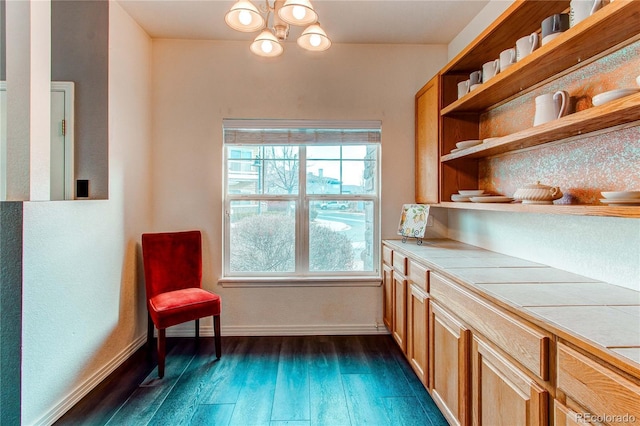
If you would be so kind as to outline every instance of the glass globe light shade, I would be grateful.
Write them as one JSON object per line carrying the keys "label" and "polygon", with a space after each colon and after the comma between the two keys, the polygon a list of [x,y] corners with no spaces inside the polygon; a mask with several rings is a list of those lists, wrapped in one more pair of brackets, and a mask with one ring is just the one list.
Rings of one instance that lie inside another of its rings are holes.
{"label": "glass globe light shade", "polygon": [[260,14],[257,8],[248,0],[238,0],[225,15],[225,21],[229,27],[235,30],[243,32],[253,32],[261,29],[264,27],[265,23],[264,17]]}
{"label": "glass globe light shade", "polygon": [[298,39],[297,42],[299,46],[307,50],[312,51],[322,51],[326,50],[331,46],[331,42],[324,31],[319,24],[313,24],[306,28]]}
{"label": "glass globe light shade", "polygon": [[281,19],[291,25],[304,26],[317,22],[318,16],[309,0],[286,0],[283,6],[278,10],[278,14]]}
{"label": "glass globe light shade", "polygon": [[275,37],[271,31],[265,29],[257,36],[252,44],[251,43],[250,49],[254,54],[265,57],[274,57],[278,56],[283,53],[283,48],[276,37]]}

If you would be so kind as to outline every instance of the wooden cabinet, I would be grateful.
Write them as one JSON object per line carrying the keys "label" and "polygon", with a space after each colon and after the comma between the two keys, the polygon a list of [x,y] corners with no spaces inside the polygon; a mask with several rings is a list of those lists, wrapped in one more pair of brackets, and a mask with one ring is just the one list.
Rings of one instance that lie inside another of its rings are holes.
{"label": "wooden cabinet", "polygon": [[435,75],[415,96],[415,157],[416,161],[415,168],[415,202],[420,203],[439,203],[439,197],[439,120],[440,111],[439,104],[439,75]]}
{"label": "wooden cabinet", "polygon": [[568,408],[558,401],[556,399],[554,402],[554,426],[585,426],[592,425],[592,423],[588,422],[583,419],[584,416],[573,411]]}
{"label": "wooden cabinet", "polygon": [[384,263],[382,267],[383,273],[383,322],[389,331],[393,330],[392,329],[393,313],[393,271],[391,267]]}
{"label": "wooden cabinet", "polygon": [[407,356],[414,371],[424,385],[428,386],[428,318],[429,301],[427,293],[417,285],[409,281],[408,303],[407,310],[407,325],[408,329],[407,344]]}
{"label": "wooden cabinet", "polygon": [[[416,374],[424,384],[449,423],[453,425],[496,426],[535,426],[636,425],[640,419],[640,375],[636,364],[623,362],[617,354],[608,352],[571,330],[531,315],[526,309],[510,306],[504,300],[463,279],[438,263],[442,256],[433,246],[412,248],[386,240],[384,260],[385,280],[391,282],[392,304],[388,309],[392,311],[392,334]],[[443,244],[442,251],[449,251],[448,244]],[[424,254],[426,248],[433,257]]]}
{"label": "wooden cabinet", "polygon": [[[637,41],[640,30],[640,2],[625,0],[610,2],[594,14],[543,46],[461,98],[457,99],[456,83],[467,79],[470,71],[481,69],[483,63],[497,58],[502,50],[512,47],[517,39],[540,30],[541,21],[551,15],[568,11],[570,0],[540,1],[525,0],[515,2],[492,24],[438,73],[440,98],[439,141],[440,163],[439,190],[440,206],[449,208],[626,217],[640,217],[640,207],[592,204],[568,205],[480,204],[450,202],[451,195],[462,189],[478,188],[480,181],[479,172],[487,158],[545,145],[553,146],[587,136],[632,125],[640,113],[640,93],[594,107],[587,98],[588,105],[562,118],[537,126],[525,125],[506,134],[501,133],[499,123],[494,134],[491,129],[492,110],[514,101],[550,82],[578,72],[587,66]],[[496,136],[493,141],[451,153],[459,141],[471,139],[483,139]],[[416,117],[416,136],[421,135],[419,129],[429,123],[424,113]],[[417,102],[428,100],[428,85],[418,93]],[[583,83],[591,87],[599,85],[598,80]],[[417,137],[416,151],[423,142]],[[526,122],[522,118],[514,117],[514,122]],[[576,96],[584,96],[583,89]],[[430,160],[426,157],[417,164]],[[633,183],[640,185],[640,178]],[[632,55],[631,60],[639,60]]]}
{"label": "wooden cabinet", "polygon": [[471,402],[473,409],[473,424],[488,426],[543,426],[548,424],[548,392],[509,360],[500,354],[479,336],[474,336],[472,344],[472,379]]}
{"label": "wooden cabinet", "polygon": [[430,306],[430,328],[429,339],[430,357],[429,386],[432,397],[451,425],[468,425],[470,421],[469,404],[469,357],[471,333],[464,324],[433,301]]}
{"label": "wooden cabinet", "polygon": [[575,417],[582,421],[614,425],[636,425],[640,418],[640,385],[637,379],[633,379],[624,375],[586,355],[560,342],[557,349],[558,372],[557,377],[557,388],[564,396],[563,406],[578,413]]}
{"label": "wooden cabinet", "polygon": [[407,281],[404,276],[394,272],[393,277],[393,309],[392,330],[392,334],[402,351],[406,353],[407,346],[406,345],[407,317],[406,319],[407,287]]}

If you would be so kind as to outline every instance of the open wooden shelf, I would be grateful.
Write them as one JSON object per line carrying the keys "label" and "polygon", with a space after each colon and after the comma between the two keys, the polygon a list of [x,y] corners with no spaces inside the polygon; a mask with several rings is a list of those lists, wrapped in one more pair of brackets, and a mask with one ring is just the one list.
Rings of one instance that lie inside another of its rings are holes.
{"label": "open wooden shelf", "polygon": [[[444,107],[441,111],[441,115],[470,111],[482,111],[530,88],[541,82],[590,59],[622,43],[629,42],[640,34],[640,0],[618,0],[607,5],[588,18],[563,33],[557,38],[542,46],[519,62],[500,73],[474,91]],[[500,41],[493,41],[492,46],[486,48],[484,57],[475,59],[478,63],[464,62],[465,66],[472,66],[471,71],[481,68],[482,64],[497,57],[493,51],[501,51],[515,44],[515,39],[497,48],[493,46]],[[530,2],[529,7],[537,7],[542,2]],[[527,12],[526,3],[519,9],[520,13]],[[460,64],[455,64],[448,71],[460,69]],[[475,47],[483,47],[482,42]]]}
{"label": "open wooden shelf", "polygon": [[432,204],[433,207],[440,207],[456,209],[496,211],[527,213],[546,214],[578,215],[583,216],[599,216],[629,218],[640,218],[640,206],[617,206],[595,205],[539,205],[516,203],[484,203],[462,202],[443,202],[436,204]]}
{"label": "open wooden shelf", "polygon": [[461,158],[482,158],[562,140],[572,137],[610,128],[626,124],[630,125],[640,119],[640,93],[618,99],[597,107],[593,107],[538,126],[532,127],[476,146],[451,153],[442,156],[440,161],[445,162]]}

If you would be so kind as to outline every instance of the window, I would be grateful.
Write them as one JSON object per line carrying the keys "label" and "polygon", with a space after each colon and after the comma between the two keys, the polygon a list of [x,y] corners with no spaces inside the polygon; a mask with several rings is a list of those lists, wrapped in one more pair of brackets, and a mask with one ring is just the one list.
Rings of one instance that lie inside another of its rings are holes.
{"label": "window", "polygon": [[354,278],[378,276],[379,228],[379,188],[380,122],[345,122],[336,123],[301,121],[259,120],[224,120],[225,190],[224,277]]}

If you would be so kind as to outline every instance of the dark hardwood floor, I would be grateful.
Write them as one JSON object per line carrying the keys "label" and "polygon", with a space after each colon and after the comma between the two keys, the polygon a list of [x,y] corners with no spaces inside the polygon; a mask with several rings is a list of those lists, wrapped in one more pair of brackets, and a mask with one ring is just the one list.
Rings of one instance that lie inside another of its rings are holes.
{"label": "dark hardwood floor", "polygon": [[390,336],[386,335],[356,336],[223,337],[222,359],[215,361],[213,338],[201,338],[199,344],[193,338],[168,339],[165,378],[158,380],[154,356],[143,347],[115,372],[61,418],[55,425],[271,425],[395,425],[447,425],[444,418]]}

